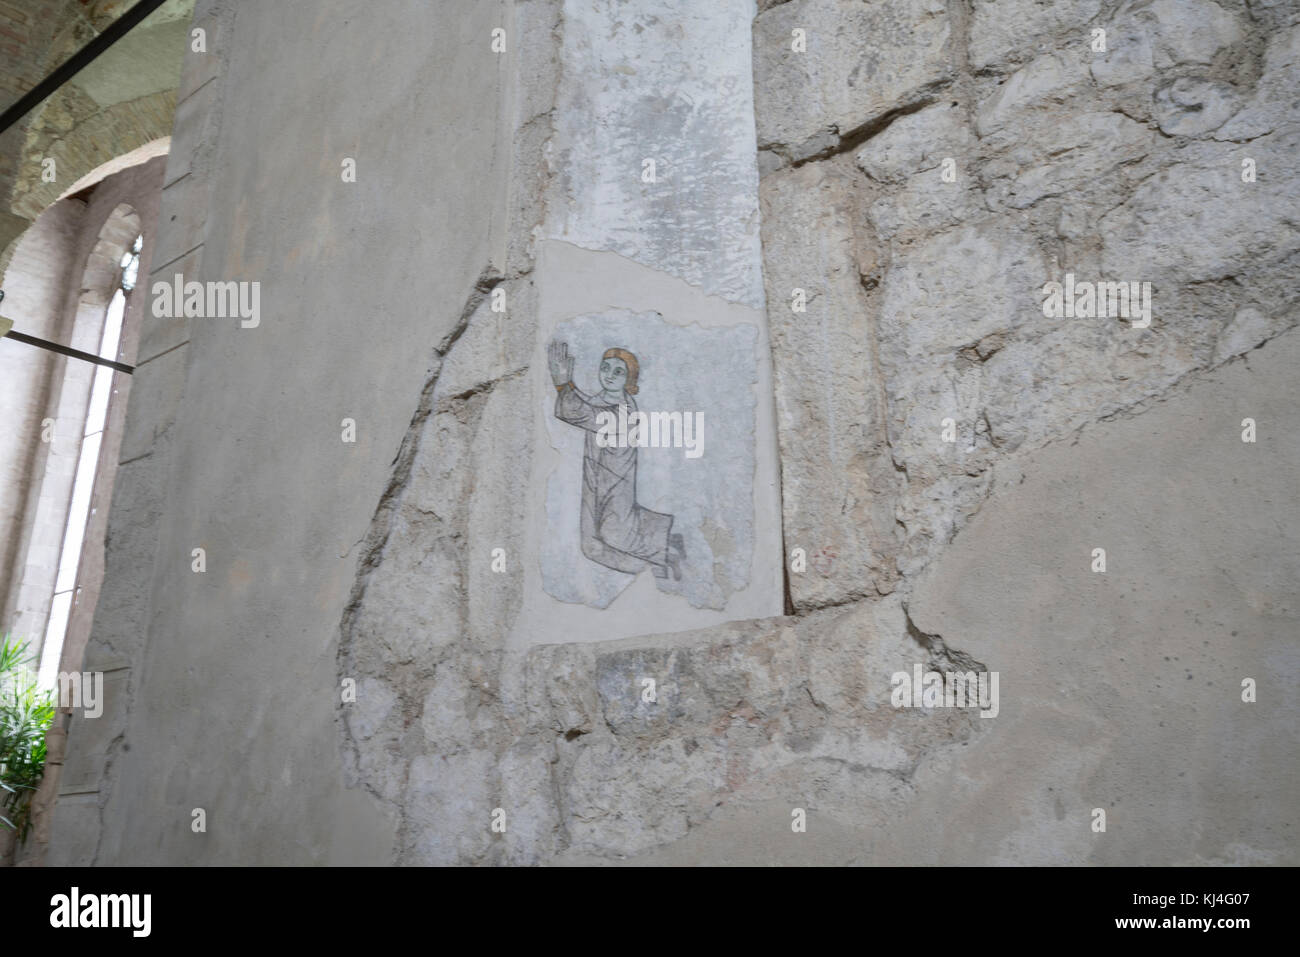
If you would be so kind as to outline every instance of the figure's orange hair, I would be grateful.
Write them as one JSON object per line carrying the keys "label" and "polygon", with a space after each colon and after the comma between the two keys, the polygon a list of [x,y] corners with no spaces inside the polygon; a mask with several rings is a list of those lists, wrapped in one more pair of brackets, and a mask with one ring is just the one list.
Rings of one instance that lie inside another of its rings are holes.
{"label": "figure's orange hair", "polygon": [[636,395],[638,391],[637,384],[639,372],[639,363],[635,355],[626,350],[619,348],[609,348],[602,357],[602,361],[608,358],[617,358],[623,361],[628,367],[628,377],[625,389],[628,395]]}

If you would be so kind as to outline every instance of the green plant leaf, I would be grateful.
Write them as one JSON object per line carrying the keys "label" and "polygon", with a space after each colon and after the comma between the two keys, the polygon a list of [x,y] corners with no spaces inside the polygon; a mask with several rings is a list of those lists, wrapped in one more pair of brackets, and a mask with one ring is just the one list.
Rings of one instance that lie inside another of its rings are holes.
{"label": "green plant leaf", "polygon": [[28,666],[35,658],[27,654],[28,641],[19,642],[7,634],[0,638],[0,790],[0,805],[10,816],[0,816],[7,827],[19,832],[20,839],[25,839],[31,828],[31,798],[42,780],[47,752],[45,737],[57,714],[54,692],[40,690],[36,676]]}

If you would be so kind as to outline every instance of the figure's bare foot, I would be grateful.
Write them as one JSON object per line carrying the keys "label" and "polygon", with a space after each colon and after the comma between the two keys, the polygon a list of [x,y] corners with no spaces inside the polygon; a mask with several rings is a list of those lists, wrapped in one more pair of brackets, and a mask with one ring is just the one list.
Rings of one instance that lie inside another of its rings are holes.
{"label": "figure's bare foot", "polygon": [[667,563],[672,572],[674,580],[681,581],[680,564],[686,556],[682,534],[671,534],[669,538],[669,546],[667,552]]}

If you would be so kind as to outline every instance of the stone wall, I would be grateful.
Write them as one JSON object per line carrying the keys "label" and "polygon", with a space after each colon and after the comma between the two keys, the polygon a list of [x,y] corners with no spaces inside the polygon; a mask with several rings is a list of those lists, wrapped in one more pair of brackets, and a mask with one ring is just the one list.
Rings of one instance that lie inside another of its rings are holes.
{"label": "stone wall", "polygon": [[[814,607],[893,588],[895,577],[913,575],[931,561],[991,493],[992,463],[1037,448],[1164,392],[1193,372],[1221,364],[1295,325],[1295,298],[1284,282],[1300,240],[1291,222],[1300,194],[1287,156],[1295,129],[1294,104],[1279,92],[1295,79],[1297,31],[1274,10],[1252,16],[1205,1],[1185,4],[1023,4],[925,5],[932,31],[912,31],[878,52],[870,40],[914,5],[792,2],[767,11],[756,22],[759,127],[769,172],[763,180],[767,283],[774,331],[785,463],[812,463],[811,436],[854,419],[864,436],[839,451],[836,488],[797,478],[783,487],[787,537],[831,549],[826,574],[792,582],[796,606]],[[1068,273],[1082,280],[1145,280],[1154,285],[1155,319],[1149,328],[1042,317],[1040,287]],[[853,94],[873,68],[897,80],[887,104]],[[781,307],[801,285],[819,294],[805,316]],[[810,32],[808,53],[790,53],[788,35],[801,23]],[[818,370],[844,369],[834,394],[820,387]],[[809,111],[813,101],[854,103],[853,112]],[[1093,29],[1106,30],[1108,53],[1092,52]],[[946,417],[956,423],[957,442],[938,441]],[[1257,182],[1241,181],[1246,158],[1256,162]],[[861,520],[843,523],[846,508]]]}
{"label": "stone wall", "polygon": [[[107,863],[1295,863],[1298,536],[1294,495],[1297,325],[1295,148],[1300,9],[1284,3],[817,0],[599,4],[554,0],[426,6],[337,3],[241,7],[199,3],[224,26],[205,134],[170,160],[198,157],[197,194],[164,193],[163,220],[199,224],[172,255],[201,240],[203,277],[264,280],[267,310],[259,330],[197,320],[175,333],[183,360],[148,411],[131,396],[137,461],[120,475],[109,529],[153,529],[113,543],[95,636],[135,657],[109,734],[72,723],[68,764],[108,752],[95,800],[59,805],[50,859]],[[547,344],[597,321],[629,335],[659,323],[689,329],[688,351],[715,329],[738,329],[739,365],[719,364],[729,393],[753,397],[751,516],[750,595],[702,610],[643,575],[601,610],[546,589],[550,457],[575,450],[552,426]],[[998,708],[894,708],[893,675],[914,670],[997,672]],[[1048,318],[1044,286],[1077,280],[1151,283],[1151,317]],[[733,82],[741,61],[752,67],[753,126],[734,107],[751,93]],[[665,158],[662,184],[644,180],[644,158]],[[344,156],[357,157],[357,183],[338,182]],[[189,570],[193,546],[208,548],[206,575]],[[357,442],[339,442],[341,418],[356,419]],[[191,830],[192,809],[207,809],[207,832]]]}
{"label": "stone wall", "polygon": [[[811,573],[789,579],[796,610],[869,601],[900,602],[915,637],[957,649],[1001,673],[1005,706],[965,750],[927,754],[929,779],[874,859],[1020,863],[1294,862],[1297,845],[1279,836],[1292,817],[1284,794],[1295,782],[1297,749],[1274,742],[1269,729],[1294,720],[1295,618],[1296,506],[1274,481],[1295,473],[1296,444],[1280,420],[1256,445],[1241,442],[1243,419],[1294,406],[1294,381],[1283,372],[1297,345],[1298,296],[1287,280],[1297,264],[1296,100],[1300,8],[1290,5],[1187,3],[884,2],[797,1],[767,5],[755,22],[755,96],[761,153],[765,270],[777,378],[786,544],[807,547]],[[1116,318],[1045,318],[1045,283],[1081,280],[1148,281],[1154,289],[1150,327]],[[1241,679],[1265,673],[1275,699],[1269,709],[1241,703]],[[1107,835],[1085,827],[1092,807],[1111,809]],[[1236,775],[1260,785],[1243,811]],[[793,289],[807,289],[807,313],[790,310]],[[1092,549],[1107,549],[1106,573],[1092,571]],[[804,30],[806,51],[792,49],[794,30]]]}

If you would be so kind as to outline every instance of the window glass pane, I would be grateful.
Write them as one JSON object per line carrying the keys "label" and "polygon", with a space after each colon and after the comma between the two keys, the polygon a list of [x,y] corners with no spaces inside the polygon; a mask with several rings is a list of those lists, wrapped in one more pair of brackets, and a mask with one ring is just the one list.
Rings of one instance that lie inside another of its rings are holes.
{"label": "window glass pane", "polygon": [[70,613],[72,592],[68,591],[54,595],[49,622],[46,632],[38,675],[38,683],[40,687],[47,688],[53,687],[57,680],[58,668]]}
{"label": "window glass pane", "polygon": [[[84,434],[89,435],[100,431],[104,428],[114,375],[113,370],[101,366],[96,368]],[[125,297],[119,289],[114,295],[108,308],[100,352],[101,357],[115,359],[121,336],[124,315]]]}
{"label": "window glass pane", "polygon": [[103,367],[97,367],[94,376],[89,410],[86,422],[86,434],[90,435],[102,431],[105,421],[108,403],[112,388],[113,370]]}
{"label": "window glass pane", "polygon": [[124,315],[125,297],[122,291],[118,290],[114,294],[108,309],[99,355],[104,358],[115,359],[121,336]]}
{"label": "window glass pane", "polygon": [[55,588],[56,593],[71,589],[75,583],[76,573],[89,510],[102,434],[97,433],[83,439],[77,470]]}
{"label": "window glass pane", "polygon": [[[106,367],[98,367],[95,372],[60,557],[49,621],[42,650],[39,680],[44,687],[51,687],[56,679],[68,622],[87,525],[109,402],[111,398],[114,372]],[[143,237],[137,236],[130,251],[124,254],[119,264],[123,267],[120,288],[114,292],[107,311],[98,355],[103,358],[116,359],[121,340],[126,302],[123,290],[132,291],[138,276],[139,258]]]}
{"label": "window glass pane", "polygon": [[138,236],[133,245],[132,251],[125,254],[120,264],[124,269],[121,285],[124,290],[131,291],[134,287],[138,278],[139,260],[139,253],[142,246],[142,236]]}

